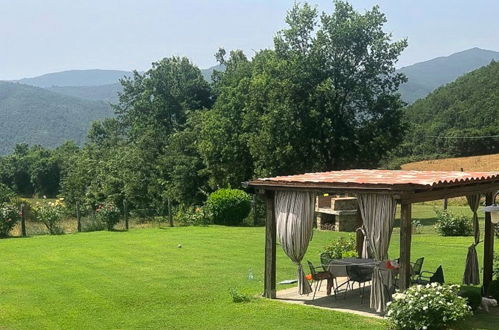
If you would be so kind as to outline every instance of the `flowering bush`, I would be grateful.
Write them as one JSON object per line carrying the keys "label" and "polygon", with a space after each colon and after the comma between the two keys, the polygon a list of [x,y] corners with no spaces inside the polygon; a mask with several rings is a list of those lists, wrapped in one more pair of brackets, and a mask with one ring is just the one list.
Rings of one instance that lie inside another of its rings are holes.
{"label": "flowering bush", "polygon": [[446,210],[441,211],[436,209],[437,219],[435,227],[439,233],[443,236],[471,236],[473,229],[471,219],[463,215],[454,215]]}
{"label": "flowering bush", "polygon": [[2,204],[0,207],[0,237],[6,237],[13,228],[17,222],[21,219],[21,215],[18,209],[15,205],[9,204]]}
{"label": "flowering bush", "polygon": [[403,293],[395,293],[393,296],[393,301],[388,303],[388,310],[386,315],[391,322],[399,329],[434,329],[443,328],[449,324],[463,319],[471,315],[471,309],[468,305],[466,299],[457,295],[460,288],[458,285],[441,285],[437,283],[433,283],[425,286],[419,285],[411,287]]}
{"label": "flowering bush", "polygon": [[333,241],[323,248],[323,252],[329,253],[333,259],[337,259],[353,257],[357,257],[356,246],[356,241],[354,237],[351,236],[347,238],[341,237],[337,240]]}
{"label": "flowering bush", "polygon": [[178,210],[175,216],[175,221],[180,224],[185,226],[189,226],[191,225],[195,226],[202,225],[208,225],[211,223],[212,217],[209,211],[205,208],[193,207],[189,207],[185,208],[181,207]]}
{"label": "flowering bush", "polygon": [[96,210],[96,214],[99,219],[106,224],[107,229],[109,230],[113,230],[114,226],[118,223],[121,217],[121,213],[117,206],[113,203],[111,202],[107,202],[103,204],[98,206]]}
{"label": "flowering bush", "polygon": [[63,217],[65,213],[65,208],[62,197],[54,202],[50,201],[36,202],[32,207],[33,214],[34,216],[34,220],[43,223],[46,227],[50,234],[63,234],[62,228],[59,227],[59,224]]}

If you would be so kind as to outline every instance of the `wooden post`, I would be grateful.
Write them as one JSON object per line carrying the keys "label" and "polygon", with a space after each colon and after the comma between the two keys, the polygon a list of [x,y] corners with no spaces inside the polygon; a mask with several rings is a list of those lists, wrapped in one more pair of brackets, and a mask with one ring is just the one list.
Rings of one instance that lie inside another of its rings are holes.
{"label": "wooden post", "polygon": [[400,261],[399,278],[400,280],[399,287],[402,291],[406,289],[410,286],[410,262],[411,242],[412,230],[411,207],[411,203],[402,203],[401,206],[400,238]]}
{"label": "wooden post", "polygon": [[170,227],[174,227],[173,218],[171,207],[171,200],[172,199],[168,198],[168,211],[169,221]]}
{"label": "wooden post", "polygon": [[129,230],[128,212],[127,204],[127,200],[125,199],[124,198],[123,203],[124,216],[125,224],[125,229],[128,230]]}
{"label": "wooden post", "polygon": [[80,204],[78,200],[76,203],[76,207],[77,225],[77,232],[81,232],[82,230],[81,219],[80,208]]}
{"label": "wooden post", "polygon": [[264,286],[264,292],[263,296],[267,298],[274,299],[276,298],[276,221],[275,214],[274,195],[274,191],[265,191],[266,207],[266,228],[265,251],[265,263]]}
{"label": "wooden post", "polygon": [[[490,282],[492,281],[493,269],[494,245],[494,226],[491,221],[491,216],[490,212],[485,212],[485,219],[484,242],[483,270],[483,281],[484,291],[487,295]],[[491,205],[493,202],[493,192],[485,193],[486,205]]]}
{"label": "wooden post", "polygon": [[256,226],[257,222],[257,198],[256,194],[253,194],[253,226]]}
{"label": "wooden post", "polygon": [[446,210],[448,209],[448,200],[446,197],[443,201],[443,209]]}
{"label": "wooden post", "polygon": [[26,237],[27,236],[26,225],[25,205],[23,202],[21,205],[21,231],[22,237]]}

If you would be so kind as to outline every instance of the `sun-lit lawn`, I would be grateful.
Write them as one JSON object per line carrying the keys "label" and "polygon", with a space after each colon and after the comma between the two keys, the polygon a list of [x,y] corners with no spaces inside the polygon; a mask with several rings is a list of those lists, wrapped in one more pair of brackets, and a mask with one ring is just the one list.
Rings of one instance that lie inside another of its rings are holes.
{"label": "sun-lit lawn", "polygon": [[[60,236],[38,236],[0,240],[0,329],[51,328],[269,328],[383,329],[388,325],[382,320],[260,299],[255,299],[249,303],[237,304],[232,302],[228,290],[232,288],[256,296],[262,292],[264,228],[234,228],[212,226],[208,227],[188,227],[136,229],[126,232],[100,232],[73,234]],[[433,270],[442,263],[447,281],[460,283],[462,276],[467,249],[473,237],[444,238],[436,235],[431,228],[433,213],[431,204],[414,207],[415,216],[428,225],[421,233],[413,236],[413,258],[425,256],[424,269]],[[347,233],[315,232],[305,259],[318,260],[318,253],[327,242]],[[278,248],[277,281],[294,278],[297,269]],[[486,329],[499,320],[496,316],[480,315],[465,324],[465,328],[472,328],[472,324]],[[398,257],[399,229],[395,228],[391,246],[391,257]],[[247,280],[250,268],[255,276],[255,280]],[[478,246],[480,261],[483,245]],[[465,206],[453,208],[467,212]]]}

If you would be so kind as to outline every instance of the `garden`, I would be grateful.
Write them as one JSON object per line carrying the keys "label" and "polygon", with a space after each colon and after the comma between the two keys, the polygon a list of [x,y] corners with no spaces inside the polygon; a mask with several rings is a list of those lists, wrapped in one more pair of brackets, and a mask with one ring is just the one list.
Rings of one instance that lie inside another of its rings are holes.
{"label": "garden", "polygon": [[[392,316],[400,311],[405,318],[410,317],[411,312],[395,306],[407,307],[406,301],[413,293],[419,301],[429,303],[413,307],[417,315],[426,315],[417,309],[433,308],[427,292],[438,289],[422,287],[404,296],[396,295],[387,320],[367,318],[356,315],[285,304],[258,298],[262,292],[264,227],[252,226],[255,216],[251,210],[251,198],[240,190],[223,189],[211,195],[203,207],[175,210],[174,227],[170,227],[167,220],[151,219],[147,226],[132,226],[129,231],[118,230],[126,218],[118,207],[109,203],[96,206],[94,218],[104,224],[100,231],[63,235],[66,222],[75,223],[76,219],[63,200],[19,200],[11,197],[2,202],[1,224],[4,235],[10,227],[11,237],[23,216],[17,206],[29,203],[33,219],[50,235],[36,235],[26,239],[0,239],[0,248],[3,252],[0,281],[0,326],[8,328],[99,328],[172,327],[193,328],[202,324],[206,328],[260,327],[269,328],[295,328],[382,329],[403,319]],[[446,211],[440,211],[441,205],[428,203],[414,205],[413,257],[425,256],[425,269],[433,270],[440,264],[444,266],[446,283],[461,284],[467,247],[472,241],[468,206],[458,200]],[[338,257],[351,257],[353,246],[351,233],[316,231],[305,258],[317,261],[320,253],[326,249]],[[451,323],[452,327],[461,329],[478,328],[493,328],[498,316],[476,310],[476,302],[472,308],[450,309],[436,313],[436,318],[448,312],[447,319],[463,317],[464,322]],[[453,306],[467,306],[467,297],[473,297],[479,288],[464,288],[472,293],[458,296],[459,286],[439,287]],[[278,253],[278,281],[295,277],[295,267],[279,248]],[[395,228],[390,251],[393,258],[398,256],[399,228]],[[404,319],[404,324],[417,321]],[[480,261],[483,252],[478,248]],[[145,220],[135,221],[147,224]]]}

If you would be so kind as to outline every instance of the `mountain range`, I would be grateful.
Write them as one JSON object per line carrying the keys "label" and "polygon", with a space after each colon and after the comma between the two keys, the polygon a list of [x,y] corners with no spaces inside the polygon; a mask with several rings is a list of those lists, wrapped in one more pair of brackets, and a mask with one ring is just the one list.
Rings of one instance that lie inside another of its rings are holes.
{"label": "mountain range", "polygon": [[404,67],[398,70],[406,75],[408,82],[402,85],[399,90],[404,101],[408,103],[412,103],[417,100],[425,97],[437,88],[453,81],[458,77],[488,64],[493,60],[499,60],[499,52],[491,51],[478,48],[473,48],[443,57],[439,57],[412,65]]}
{"label": "mountain range", "polygon": [[[73,140],[80,144],[84,142],[87,130],[92,121],[113,115],[110,103],[117,103],[118,93],[122,91],[119,79],[130,76],[133,72],[116,70],[70,70],[7,82],[0,82],[0,155],[11,152],[16,143],[40,144],[47,147],[53,147],[69,139]],[[399,88],[403,100],[410,104],[417,100],[425,97],[437,88],[453,81],[460,76],[488,64],[493,60],[499,59],[499,52],[476,48],[472,48],[449,56],[435,58],[396,70],[407,75],[408,81]],[[201,70],[205,79],[210,80],[213,70],[223,70],[222,65]]]}
{"label": "mountain range", "polygon": [[453,82],[440,87],[431,93],[425,98],[417,101],[404,109],[404,117],[410,127],[400,148],[403,156],[412,156],[416,159],[432,159],[445,156],[452,157],[481,155],[499,153],[499,62],[491,62],[489,64],[460,77]]}

